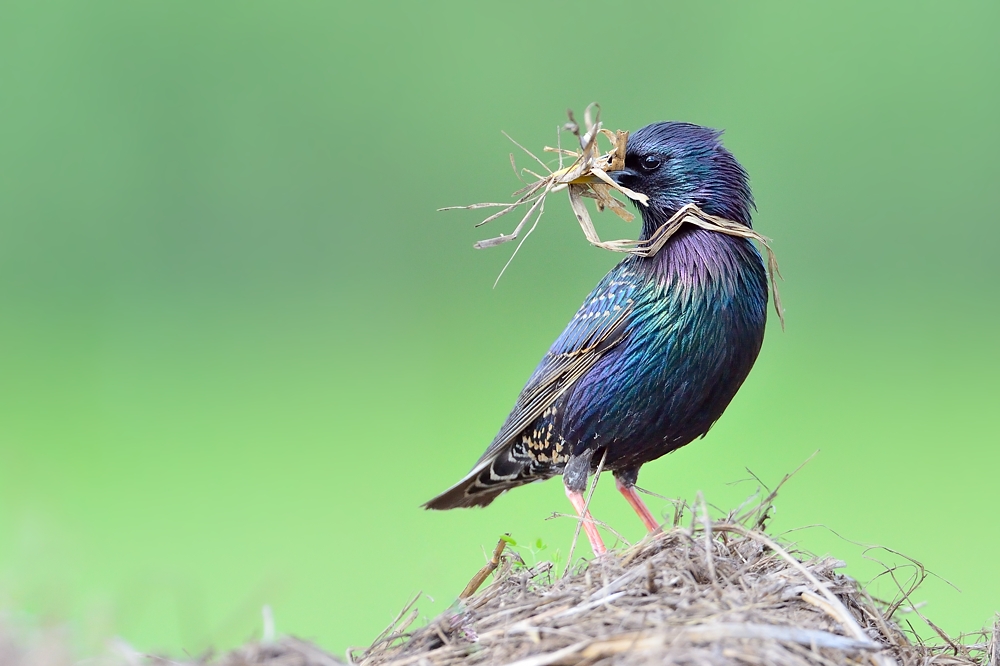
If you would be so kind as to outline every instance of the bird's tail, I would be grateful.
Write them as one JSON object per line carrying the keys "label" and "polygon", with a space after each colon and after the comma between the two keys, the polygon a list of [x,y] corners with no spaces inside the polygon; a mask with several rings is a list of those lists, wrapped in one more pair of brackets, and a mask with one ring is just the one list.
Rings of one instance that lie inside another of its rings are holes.
{"label": "bird's tail", "polygon": [[510,489],[539,479],[531,473],[531,468],[522,460],[512,454],[509,445],[493,455],[483,459],[460,481],[444,492],[423,504],[424,508],[432,510],[443,510],[478,506],[485,507],[500,495]]}
{"label": "bird's tail", "polygon": [[467,478],[422,505],[425,509],[434,510],[445,510],[455,508],[478,507],[484,507],[488,505],[497,497],[509,488],[487,489],[477,488],[477,480]]}

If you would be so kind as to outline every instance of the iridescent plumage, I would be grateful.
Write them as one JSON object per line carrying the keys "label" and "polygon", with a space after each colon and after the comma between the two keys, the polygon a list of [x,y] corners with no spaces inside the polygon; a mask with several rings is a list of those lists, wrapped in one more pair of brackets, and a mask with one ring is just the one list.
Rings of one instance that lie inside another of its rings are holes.
{"label": "iridescent plumage", "polygon": [[[623,493],[643,517],[633,490],[640,466],[703,436],[724,411],[753,366],[762,343],[766,318],[767,280],[762,259],[750,240],[689,226],[680,230],[654,258],[627,257],[606,275],[589,296],[531,376],[499,434],[466,478],[424,506],[433,509],[486,505],[503,492],[521,484],[561,474],[573,502],[603,456],[605,469],[613,470]],[[649,207],[639,206],[643,219],[642,240],[648,237],[684,204],[695,203],[705,212],[750,226],[753,202],[745,171],[719,141],[720,132],[687,123],[668,122],[649,125],[629,137],[624,170],[610,174],[619,182],[650,197]]]}

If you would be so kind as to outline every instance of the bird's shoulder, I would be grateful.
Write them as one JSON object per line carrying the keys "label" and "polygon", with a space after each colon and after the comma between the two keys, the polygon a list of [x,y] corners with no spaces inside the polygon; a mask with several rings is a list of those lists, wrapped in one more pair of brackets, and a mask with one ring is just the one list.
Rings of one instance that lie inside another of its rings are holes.
{"label": "bird's shoulder", "polygon": [[638,293],[643,283],[643,276],[622,262],[599,283],[586,299],[545,355],[527,382],[500,431],[481,459],[480,463],[496,455],[534,423],[567,390],[584,375],[610,350],[620,343],[627,335]]}
{"label": "bird's shoulder", "polygon": [[624,261],[604,277],[584,300],[563,331],[553,343],[539,368],[544,367],[546,359],[554,359],[568,355],[586,354],[607,341],[610,334],[616,331],[620,333],[623,325],[629,321],[645,281],[645,276],[633,262]]}

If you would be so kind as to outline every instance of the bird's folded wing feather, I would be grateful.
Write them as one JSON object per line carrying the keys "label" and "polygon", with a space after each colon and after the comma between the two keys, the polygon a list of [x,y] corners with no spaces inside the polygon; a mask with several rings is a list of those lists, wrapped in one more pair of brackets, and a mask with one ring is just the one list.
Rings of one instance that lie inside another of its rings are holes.
{"label": "bird's folded wing feather", "polygon": [[499,433],[474,468],[480,469],[498,454],[581,377],[626,336],[634,304],[632,294],[634,287],[631,283],[611,281],[597,287],[552,346],[532,375]]}

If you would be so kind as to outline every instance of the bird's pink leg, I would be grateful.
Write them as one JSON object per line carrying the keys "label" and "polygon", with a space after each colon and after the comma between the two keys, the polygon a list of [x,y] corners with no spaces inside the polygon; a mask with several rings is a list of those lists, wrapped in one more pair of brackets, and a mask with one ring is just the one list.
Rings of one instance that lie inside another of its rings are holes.
{"label": "bird's pink leg", "polygon": [[607,552],[590,512],[586,508],[586,503],[582,492],[569,490],[569,488],[565,488],[566,495],[576,511],[582,520],[582,525],[595,555],[600,556]]}
{"label": "bird's pink leg", "polygon": [[620,480],[616,478],[616,487],[636,512],[649,532],[652,533],[660,529],[660,524],[653,516],[635,490],[634,486],[623,484]]}

